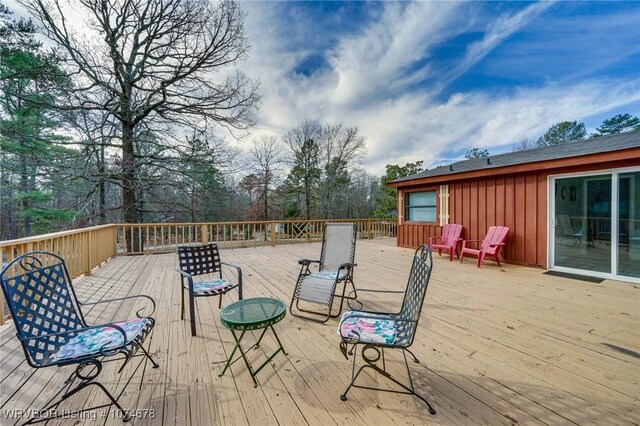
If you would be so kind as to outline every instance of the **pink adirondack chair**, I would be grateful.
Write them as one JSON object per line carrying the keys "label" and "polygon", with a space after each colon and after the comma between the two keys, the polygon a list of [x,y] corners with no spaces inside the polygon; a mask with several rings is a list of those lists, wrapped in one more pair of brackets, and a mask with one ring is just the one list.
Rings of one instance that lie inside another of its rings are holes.
{"label": "pink adirondack chair", "polygon": [[[429,245],[432,250],[438,250],[440,256],[443,250],[448,251],[450,260],[453,261],[454,252],[459,258],[458,249],[458,243],[462,240],[460,237],[463,228],[462,225],[456,224],[445,224],[442,229],[441,237],[429,237]],[[440,240],[440,243],[436,243],[436,240]]]}
{"label": "pink adirondack chair", "polygon": [[[465,254],[471,254],[477,256],[478,260],[477,268],[480,268],[484,258],[488,256],[493,258],[500,267],[499,254],[501,249],[505,244],[509,228],[504,226],[490,226],[484,240],[463,240],[460,261],[462,262]],[[482,242],[480,249],[475,249],[468,247],[468,243],[472,242]]]}

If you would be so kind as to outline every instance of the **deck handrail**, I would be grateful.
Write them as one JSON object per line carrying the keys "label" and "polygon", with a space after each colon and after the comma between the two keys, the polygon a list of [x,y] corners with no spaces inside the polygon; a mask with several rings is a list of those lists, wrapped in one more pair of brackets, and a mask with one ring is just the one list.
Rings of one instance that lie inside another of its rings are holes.
{"label": "deck handrail", "polygon": [[[0,241],[1,261],[3,267],[17,257],[23,254],[34,251],[44,251],[53,253],[65,259],[71,277],[75,278],[82,275],[90,275],[93,269],[98,267],[111,258],[122,255],[156,254],[174,252],[178,245],[203,243],[217,241],[221,247],[251,247],[302,242],[320,241],[322,237],[322,226],[328,222],[354,222],[357,226],[359,238],[395,237],[397,232],[397,219],[329,219],[295,220],[288,220],[173,223],[108,224],[11,240]],[[7,320],[8,314],[2,295],[0,293],[0,326]]]}

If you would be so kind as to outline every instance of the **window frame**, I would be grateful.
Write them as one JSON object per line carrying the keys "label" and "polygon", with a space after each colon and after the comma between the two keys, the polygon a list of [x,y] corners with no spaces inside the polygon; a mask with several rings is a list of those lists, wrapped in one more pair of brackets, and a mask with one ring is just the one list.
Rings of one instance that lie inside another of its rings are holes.
{"label": "window frame", "polygon": [[[404,212],[404,222],[422,224],[438,224],[439,206],[439,193],[438,188],[434,187],[430,187],[428,188],[422,188],[418,190],[405,191],[404,196],[404,204],[403,208]],[[410,208],[414,208],[416,207],[431,207],[435,209],[435,219],[431,221],[409,220],[409,212]],[[433,191],[435,198],[435,203],[432,205],[421,205],[409,206],[409,202],[411,194],[424,193],[429,193]]]}

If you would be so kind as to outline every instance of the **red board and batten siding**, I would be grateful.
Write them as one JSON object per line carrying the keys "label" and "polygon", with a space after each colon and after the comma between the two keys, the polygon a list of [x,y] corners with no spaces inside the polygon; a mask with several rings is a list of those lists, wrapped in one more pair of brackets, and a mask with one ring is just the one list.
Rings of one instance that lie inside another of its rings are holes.
{"label": "red board and batten siding", "polygon": [[546,173],[533,173],[529,174],[509,175],[449,183],[450,199],[450,223],[461,223],[464,228],[463,235],[464,239],[479,240],[483,239],[489,226],[500,225],[509,227],[510,231],[504,253],[505,258],[517,263],[538,266],[546,266],[546,250],[538,250],[539,246],[546,247],[547,233],[546,229],[547,193]]}
{"label": "red board and batten siding", "polygon": [[[535,173],[530,175],[515,175],[449,182],[449,223],[463,224],[463,238],[474,240],[483,239],[490,225],[504,225],[510,228],[504,257],[517,263],[541,266],[546,265],[546,250],[538,250],[537,241],[546,247],[546,174]],[[416,247],[432,236],[441,236],[441,227],[434,224],[404,222],[399,226],[397,245],[405,247]],[[538,220],[539,212],[544,212],[542,221]]]}
{"label": "red board and batten siding", "polygon": [[[547,267],[547,218],[548,204],[547,189],[549,176],[637,166],[640,164],[640,149],[632,149],[623,160],[624,153],[593,155],[589,164],[560,164],[556,167],[524,165],[517,167],[521,170],[510,170],[511,174],[495,170],[478,175],[483,172],[429,178],[424,184],[416,182],[407,182],[405,188],[401,185],[397,185],[399,192],[423,190],[433,188],[434,184],[449,184],[449,223],[463,224],[463,238],[475,240],[484,238],[490,225],[500,225],[509,227],[510,231],[503,254],[505,259],[512,263],[534,266]],[[424,242],[428,242],[428,236],[440,236],[441,228],[436,224],[414,223],[401,220],[399,224],[397,244],[404,247],[415,247]]]}

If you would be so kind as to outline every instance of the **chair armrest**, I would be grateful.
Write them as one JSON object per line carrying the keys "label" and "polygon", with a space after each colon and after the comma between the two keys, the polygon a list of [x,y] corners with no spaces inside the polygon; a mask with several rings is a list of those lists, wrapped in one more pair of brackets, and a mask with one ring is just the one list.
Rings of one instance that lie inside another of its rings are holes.
{"label": "chair armrest", "polygon": [[191,279],[193,279],[192,275],[184,271],[179,268],[177,268],[174,270],[186,278]]}
{"label": "chair armrest", "polygon": [[312,263],[320,263],[320,261],[318,260],[300,259],[299,258],[298,263],[303,266],[307,266],[311,264]]}
{"label": "chair armrest", "polygon": [[236,285],[238,286],[239,300],[242,300],[242,288],[243,278],[242,271],[241,267],[240,267],[236,265],[224,262],[221,262],[221,265],[224,265],[235,269],[236,271],[238,284]]}
{"label": "chair armrest", "polygon": [[439,239],[443,239],[442,238],[441,236],[436,236],[434,237],[429,237],[429,245],[433,244],[434,241]]}
{"label": "chair armrest", "polygon": [[338,269],[348,269],[346,270],[352,269],[358,265],[355,263],[346,262],[346,263],[341,264]]}
{"label": "chair armrest", "polygon": [[500,246],[504,246],[507,244],[503,243],[490,243],[489,246],[493,247]]}
{"label": "chair armrest", "polygon": [[[355,291],[353,290],[348,294],[347,299],[347,306],[354,311],[369,313],[381,313],[378,311],[367,311],[362,309],[364,304],[355,298],[354,294],[371,292],[370,293],[400,294],[404,294],[406,290],[389,290],[367,289],[356,289]],[[358,307],[354,307],[351,302],[356,303],[360,306]],[[389,314],[393,314],[397,315],[397,312],[389,312]]]}
{"label": "chair armrest", "polygon": [[[156,309],[156,304],[154,300],[150,296],[146,295],[133,295],[131,296],[121,297],[112,299],[108,299],[94,302],[79,302],[79,306],[85,306],[94,305],[113,302],[118,301],[129,300],[137,298],[143,298],[151,301],[152,305],[152,312],[148,315],[152,315]],[[140,312],[145,309],[143,308],[136,312],[136,316],[140,317]]]}
{"label": "chair armrest", "polygon": [[475,243],[484,241],[482,240],[462,240],[462,249],[464,250],[467,246],[468,243]]}

